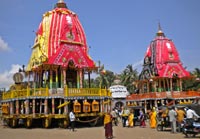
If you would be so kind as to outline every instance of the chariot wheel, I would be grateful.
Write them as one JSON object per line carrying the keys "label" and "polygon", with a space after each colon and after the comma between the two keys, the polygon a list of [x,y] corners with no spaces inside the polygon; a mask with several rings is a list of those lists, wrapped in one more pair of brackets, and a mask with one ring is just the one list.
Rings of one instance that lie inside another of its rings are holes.
{"label": "chariot wheel", "polygon": [[17,126],[18,120],[14,118],[10,119],[9,123],[10,127],[15,128]]}
{"label": "chariot wheel", "polygon": [[44,128],[49,128],[51,124],[51,118],[44,118],[42,121],[42,123]]}
{"label": "chariot wheel", "polygon": [[67,128],[67,127],[69,123],[67,119],[63,119],[63,128]]}
{"label": "chariot wheel", "polygon": [[67,119],[60,119],[59,122],[59,124],[58,124],[60,128],[67,128],[69,124],[69,123]]}
{"label": "chariot wheel", "polygon": [[25,124],[26,128],[30,128],[32,125],[32,119],[31,118],[27,118],[25,122]]}

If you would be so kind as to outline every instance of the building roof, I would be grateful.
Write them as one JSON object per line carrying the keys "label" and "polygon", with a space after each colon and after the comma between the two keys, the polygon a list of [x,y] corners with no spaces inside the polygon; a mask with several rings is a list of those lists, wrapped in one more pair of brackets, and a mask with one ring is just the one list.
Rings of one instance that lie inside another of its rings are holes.
{"label": "building roof", "polygon": [[129,92],[128,92],[126,87],[121,85],[114,85],[110,87],[109,90],[110,90],[112,94],[112,98],[126,98],[129,94]]}

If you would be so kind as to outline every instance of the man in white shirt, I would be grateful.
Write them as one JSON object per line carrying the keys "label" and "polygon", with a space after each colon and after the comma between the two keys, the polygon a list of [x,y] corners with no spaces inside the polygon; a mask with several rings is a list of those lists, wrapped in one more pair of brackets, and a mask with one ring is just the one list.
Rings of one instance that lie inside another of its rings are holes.
{"label": "man in white shirt", "polygon": [[69,114],[70,125],[72,130],[73,131],[74,131],[75,123],[75,118],[76,120],[74,112],[71,110]]}
{"label": "man in white shirt", "polygon": [[187,109],[186,107],[186,119],[189,126],[192,127],[193,126],[194,118],[197,117],[195,118],[200,118],[200,116],[197,114],[196,113],[194,110],[193,111],[189,105]]}
{"label": "man in white shirt", "polygon": [[197,114],[196,113],[194,110],[192,110],[190,106],[188,106],[188,110],[186,112],[186,118],[189,119],[193,119],[194,117],[199,118],[200,118],[200,116]]}

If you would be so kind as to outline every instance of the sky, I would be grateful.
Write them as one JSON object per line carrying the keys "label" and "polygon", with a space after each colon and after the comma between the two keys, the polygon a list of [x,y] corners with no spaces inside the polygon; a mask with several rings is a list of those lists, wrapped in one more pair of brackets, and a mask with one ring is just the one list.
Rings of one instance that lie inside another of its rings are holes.
{"label": "sky", "polygon": [[[77,14],[86,34],[87,43],[89,47],[89,54],[95,62],[101,61],[106,70],[110,70],[117,74],[121,73],[125,69],[127,65],[131,64],[134,68],[138,70],[142,69],[142,63],[146,50],[150,43],[155,37],[156,33],[158,30],[158,23],[160,23],[161,27],[167,38],[172,39],[179,53],[183,66],[187,68],[188,71],[192,71],[196,68],[200,68],[199,59],[200,61],[200,0],[128,0],[124,1],[116,0],[101,0],[97,1],[93,0],[65,0],[69,9]],[[1,0],[0,9],[0,88],[9,86],[13,81],[12,76],[22,65],[26,66],[31,55],[31,48],[33,45],[35,38],[35,34],[42,19],[42,15],[46,12],[52,10],[58,0]]]}

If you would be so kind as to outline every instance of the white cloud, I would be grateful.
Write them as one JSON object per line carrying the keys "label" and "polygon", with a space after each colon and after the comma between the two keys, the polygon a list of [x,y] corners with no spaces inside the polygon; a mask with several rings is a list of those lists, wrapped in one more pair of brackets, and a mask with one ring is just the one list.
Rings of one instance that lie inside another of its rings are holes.
{"label": "white cloud", "polygon": [[17,64],[16,65],[12,65],[10,70],[6,71],[5,71],[2,73],[0,73],[0,88],[4,88],[8,89],[10,86],[10,85],[14,84],[13,77],[14,73],[18,72],[20,70],[18,69],[22,67],[22,66]]}
{"label": "white cloud", "polygon": [[3,51],[10,51],[11,50],[8,45],[8,43],[7,43],[3,40],[1,36],[0,37],[0,52]]}

